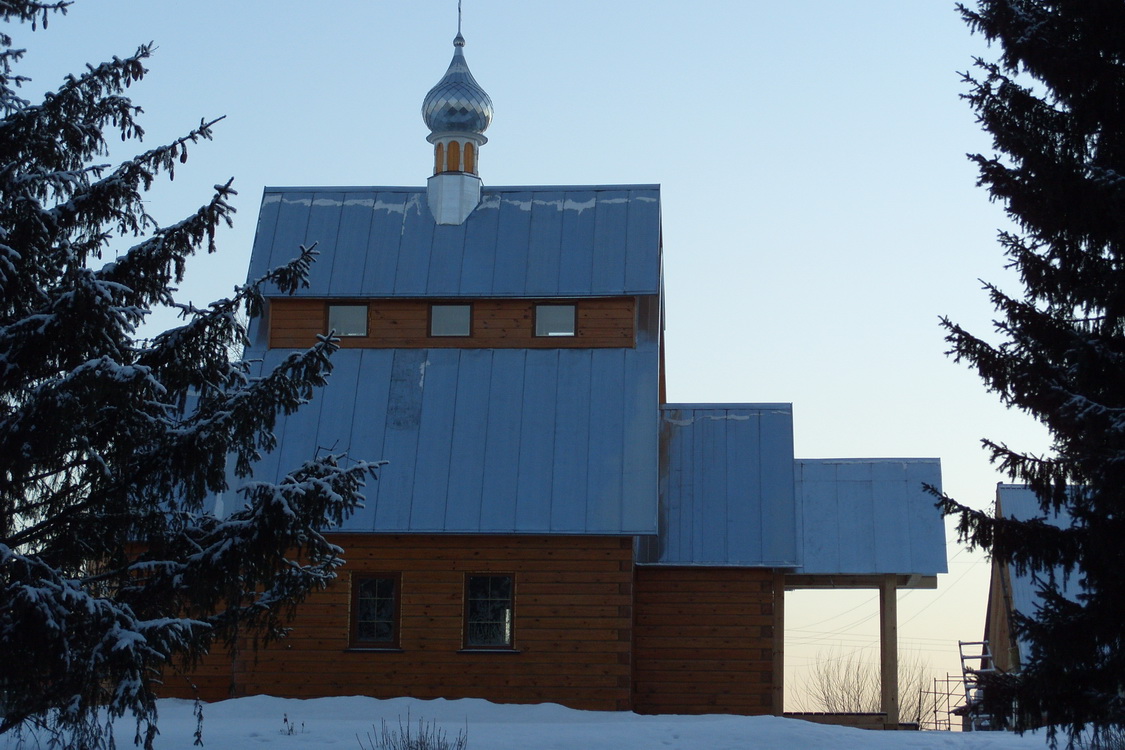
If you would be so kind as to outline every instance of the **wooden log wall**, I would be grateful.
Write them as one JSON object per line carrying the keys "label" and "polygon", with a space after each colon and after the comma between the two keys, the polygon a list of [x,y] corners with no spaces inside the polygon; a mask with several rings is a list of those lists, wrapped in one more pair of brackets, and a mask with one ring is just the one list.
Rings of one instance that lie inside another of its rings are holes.
{"label": "wooden log wall", "polygon": [[634,710],[640,713],[701,714],[705,713],[768,714],[781,712],[775,692],[776,665],[775,658],[781,637],[774,598],[784,593],[775,590],[773,570],[749,568],[685,568],[645,566],[636,568],[634,675]]}
{"label": "wooden log wall", "polygon": [[[218,652],[188,677],[166,674],[162,697],[196,697],[211,701],[257,693],[298,698],[341,695],[365,695],[382,698],[409,696],[426,699],[475,697],[500,702],[556,702],[578,709],[621,710],[630,708],[633,583],[632,538],[623,537],[394,535],[332,535],[346,551],[347,564],[334,585],[314,595],[299,608],[290,637],[254,654],[249,648],[234,661]],[[462,653],[465,573],[513,574],[515,578],[514,652]],[[349,650],[350,579],[365,573],[400,573],[400,651]]]}
{"label": "wooden log wall", "polygon": [[[345,348],[591,348],[635,346],[636,299],[632,297],[569,299],[503,299],[443,300],[421,299],[331,300],[333,304],[366,304],[368,308],[368,336],[341,337],[340,344]],[[270,348],[305,348],[315,343],[317,335],[327,333],[328,299],[271,299],[269,316]],[[429,312],[431,303],[472,304],[472,331],[469,337],[429,337]],[[574,336],[535,337],[534,332],[534,312],[535,304],[572,303],[576,305],[576,331]]]}

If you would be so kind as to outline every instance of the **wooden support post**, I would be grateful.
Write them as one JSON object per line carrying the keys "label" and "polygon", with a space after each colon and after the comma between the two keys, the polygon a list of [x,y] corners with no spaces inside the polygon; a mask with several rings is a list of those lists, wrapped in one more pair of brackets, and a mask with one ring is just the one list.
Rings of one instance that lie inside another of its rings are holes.
{"label": "wooden support post", "polygon": [[773,577],[773,669],[772,692],[772,710],[774,715],[782,716],[784,712],[784,664],[785,624],[784,619],[785,577],[784,573],[776,572]]}
{"label": "wooden support post", "polygon": [[896,576],[888,575],[883,578],[880,589],[880,641],[881,663],[881,710],[886,716],[886,727],[896,729],[899,725],[898,668],[897,609],[897,597]]}

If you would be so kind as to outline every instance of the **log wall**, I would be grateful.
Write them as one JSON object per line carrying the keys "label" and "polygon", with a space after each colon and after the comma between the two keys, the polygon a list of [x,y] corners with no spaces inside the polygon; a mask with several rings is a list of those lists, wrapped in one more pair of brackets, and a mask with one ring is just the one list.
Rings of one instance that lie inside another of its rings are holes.
{"label": "log wall", "polygon": [[[466,337],[429,337],[429,306],[442,300],[421,299],[331,300],[332,304],[366,304],[368,308],[368,335],[341,337],[340,344],[342,348],[568,348],[635,347],[636,301],[632,296],[572,300],[558,299],[497,299],[449,300],[444,302],[472,304],[472,333]],[[316,342],[316,336],[327,333],[328,299],[271,299],[269,316],[270,348],[306,348]],[[534,307],[541,303],[572,303],[576,305],[576,335],[565,337],[538,337],[534,335]]]}
{"label": "log wall", "polygon": [[[631,538],[542,536],[528,537],[424,535],[334,535],[331,540],[345,548],[347,563],[335,585],[312,596],[298,611],[290,638],[254,653],[249,649],[235,661],[218,652],[188,678],[168,674],[161,696],[195,698],[194,682],[202,699],[210,701],[245,695],[264,694],[298,698],[334,695],[365,695],[382,698],[409,696],[425,699],[475,697],[500,702],[556,702],[579,709],[628,710],[632,692],[630,660],[633,613],[633,558]],[[507,573],[515,576],[513,651],[465,653],[462,648],[465,573]],[[401,572],[399,651],[349,650],[350,579],[354,575]]]}
{"label": "log wall", "polygon": [[781,708],[777,688],[781,685],[775,659],[780,647],[779,611],[773,598],[784,594],[776,589],[773,570],[751,568],[637,567],[634,642],[634,710],[640,713],[700,714],[704,713],[763,714],[779,713]]}

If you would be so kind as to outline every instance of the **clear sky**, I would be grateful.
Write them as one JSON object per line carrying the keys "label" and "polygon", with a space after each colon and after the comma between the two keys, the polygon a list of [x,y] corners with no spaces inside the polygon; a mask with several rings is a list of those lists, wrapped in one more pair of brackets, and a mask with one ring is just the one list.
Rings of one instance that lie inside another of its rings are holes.
{"label": "clear sky", "polygon": [[[976,184],[966,153],[991,149],[960,96],[973,55],[990,53],[982,39],[971,36],[947,0],[698,0],[691,2],[464,0],[468,65],[494,101],[496,115],[479,162],[485,185],[661,183],[662,187],[669,400],[681,402],[793,402],[798,457],[941,457],[946,491],[973,506],[988,507],[998,480],[978,442],[985,435],[1024,449],[1044,450],[1047,438],[1026,416],[1006,412],[971,372],[947,359],[938,317],[945,314],[981,334],[989,333],[992,313],[978,278],[1018,289],[994,239],[1005,215]],[[130,53],[150,39],[158,46],[148,78],[128,93],[146,110],[147,144],[162,144],[204,119],[225,115],[213,142],[194,147],[172,184],[158,182],[150,206],[157,219],[170,224],[206,200],[211,185],[235,177],[237,226],[221,235],[219,254],[191,264],[183,296],[202,304],[244,280],[263,185],[423,185],[433,163],[419,104],[449,63],[456,26],[456,0],[341,0],[324,4],[283,0],[79,0],[67,16],[52,18],[48,30],[13,29],[17,45],[27,47],[25,96],[34,99],[86,64]],[[900,645],[932,664],[935,675],[959,671],[957,641],[982,637],[988,567],[980,555],[964,552],[949,529],[950,571],[935,590],[900,595]],[[864,648],[864,658],[878,658],[875,593],[803,592],[788,599],[788,682],[797,685],[812,658]]]}

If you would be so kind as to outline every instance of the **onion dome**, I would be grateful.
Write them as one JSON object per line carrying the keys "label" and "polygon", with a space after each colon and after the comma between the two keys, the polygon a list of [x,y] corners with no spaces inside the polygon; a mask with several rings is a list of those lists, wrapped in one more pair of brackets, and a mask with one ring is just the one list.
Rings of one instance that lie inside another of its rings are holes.
{"label": "onion dome", "polygon": [[454,41],[455,51],[451,62],[444,76],[426,95],[422,108],[422,117],[433,134],[448,133],[470,133],[481,134],[488,128],[493,116],[493,106],[489,96],[474,79],[468,67],[462,51],[466,41],[459,32]]}

